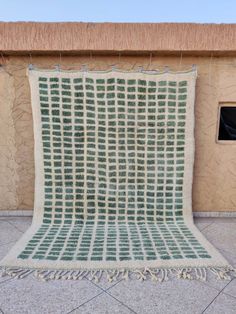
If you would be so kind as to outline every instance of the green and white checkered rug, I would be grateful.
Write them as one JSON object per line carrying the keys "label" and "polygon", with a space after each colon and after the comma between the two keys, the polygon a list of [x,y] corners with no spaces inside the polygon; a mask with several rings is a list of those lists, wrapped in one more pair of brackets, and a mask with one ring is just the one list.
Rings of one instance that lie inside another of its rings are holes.
{"label": "green and white checkered rug", "polygon": [[227,273],[232,269],[226,261],[201,234],[193,224],[191,202],[192,179],[194,156],[194,107],[196,72],[192,71],[180,73],[125,73],[117,71],[103,72],[83,72],[43,71],[30,70],[29,77],[31,90],[34,125],[35,149],[35,166],[36,172],[34,218],[31,227],[2,261],[2,273],[21,278],[33,272],[39,277],[45,279],[79,279],[86,276],[97,281],[105,272],[109,281],[123,277],[136,276],[141,279],[149,277],[155,280],[163,280],[174,274],[181,278],[190,278],[206,279],[206,270],[210,270],[220,278],[228,278]]}

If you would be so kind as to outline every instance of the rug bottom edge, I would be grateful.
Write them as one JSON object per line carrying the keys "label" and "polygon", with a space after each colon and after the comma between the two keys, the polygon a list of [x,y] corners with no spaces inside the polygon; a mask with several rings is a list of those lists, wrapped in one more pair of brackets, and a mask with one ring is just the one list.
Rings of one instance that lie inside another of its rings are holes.
{"label": "rug bottom edge", "polygon": [[236,277],[236,269],[231,266],[226,266],[224,267],[203,267],[181,268],[148,268],[146,267],[142,269],[99,269],[93,270],[89,269],[77,270],[68,270],[38,269],[27,268],[7,267],[0,267],[0,277],[8,276],[17,279],[23,279],[33,274],[38,279],[43,281],[54,280],[78,280],[87,279],[96,283],[105,275],[107,281],[110,282],[122,280],[135,279],[142,281],[150,279],[151,281],[158,282],[166,281],[173,278],[191,280],[207,281],[207,278],[210,273],[214,274],[216,279],[221,280],[230,280],[234,277]]}

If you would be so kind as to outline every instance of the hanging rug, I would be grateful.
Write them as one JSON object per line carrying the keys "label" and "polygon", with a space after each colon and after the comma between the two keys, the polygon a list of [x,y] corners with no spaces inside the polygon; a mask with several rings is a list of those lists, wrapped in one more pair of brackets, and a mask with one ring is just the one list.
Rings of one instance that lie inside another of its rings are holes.
{"label": "hanging rug", "polygon": [[194,225],[192,217],[192,189],[194,154],[194,109],[196,70],[175,73],[133,72],[110,71],[106,72],[29,70],[29,77],[34,126],[35,154],[35,192],[34,215],[32,225],[1,262],[1,274],[19,278],[23,278],[32,273],[37,277],[45,280],[52,279],[81,279],[85,277],[97,281],[105,274],[109,281],[132,277],[162,281],[172,276],[180,278],[206,280],[207,272],[211,271],[220,279],[229,279],[234,270],[215,248],[208,242]]}

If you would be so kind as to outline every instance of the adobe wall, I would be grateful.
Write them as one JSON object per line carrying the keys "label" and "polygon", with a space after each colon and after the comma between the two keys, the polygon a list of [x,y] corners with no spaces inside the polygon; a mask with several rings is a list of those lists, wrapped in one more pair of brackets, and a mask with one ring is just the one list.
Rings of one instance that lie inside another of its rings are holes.
{"label": "adobe wall", "polygon": [[[61,62],[62,68],[69,69],[79,69],[82,64],[88,64],[90,69],[103,70],[108,68],[114,63],[121,69],[128,70],[141,66],[151,69],[158,69],[167,64],[171,69],[178,70],[189,68],[193,64],[197,64],[198,74],[196,91],[195,122],[195,134],[196,142],[194,176],[193,193],[193,211],[236,211],[236,144],[222,144],[216,143],[216,135],[218,111],[218,103],[224,101],[236,101],[236,57],[221,57],[217,58],[199,57],[152,57],[151,62],[149,57],[131,56],[112,57],[108,56],[92,56],[87,57],[81,56],[62,57]],[[45,56],[38,57],[33,56],[31,61],[29,57],[13,56],[4,59],[5,63],[4,69],[0,69],[0,210],[20,210],[33,208],[34,190],[34,152],[33,129],[29,85],[26,70],[29,63],[33,63],[36,67],[45,68],[50,68],[54,65],[60,63],[58,54],[51,57]]]}

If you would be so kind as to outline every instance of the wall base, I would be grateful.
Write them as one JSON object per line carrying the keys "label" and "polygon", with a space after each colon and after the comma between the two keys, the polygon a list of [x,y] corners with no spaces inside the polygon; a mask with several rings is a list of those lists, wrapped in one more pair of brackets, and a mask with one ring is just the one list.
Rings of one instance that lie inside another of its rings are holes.
{"label": "wall base", "polygon": [[[32,217],[33,215],[33,210],[0,210],[0,217]],[[236,218],[236,212],[229,211],[219,212],[207,212],[203,211],[205,212],[193,212],[193,216],[196,217],[219,217],[227,217]]]}

